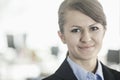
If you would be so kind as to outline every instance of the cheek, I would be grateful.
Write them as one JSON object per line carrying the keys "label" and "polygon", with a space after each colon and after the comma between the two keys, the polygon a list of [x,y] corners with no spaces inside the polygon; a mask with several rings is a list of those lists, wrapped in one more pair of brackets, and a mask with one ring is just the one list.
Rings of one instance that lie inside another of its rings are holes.
{"label": "cheek", "polygon": [[78,37],[77,37],[70,35],[68,36],[66,36],[66,43],[67,45],[72,47],[77,45],[78,43]]}
{"label": "cheek", "polygon": [[69,45],[73,46],[75,43],[75,39],[71,38],[67,38],[66,41],[67,45]]}
{"label": "cheek", "polygon": [[98,35],[97,35],[93,38],[95,38],[95,42],[99,45],[101,46],[103,41],[104,35],[100,34]]}

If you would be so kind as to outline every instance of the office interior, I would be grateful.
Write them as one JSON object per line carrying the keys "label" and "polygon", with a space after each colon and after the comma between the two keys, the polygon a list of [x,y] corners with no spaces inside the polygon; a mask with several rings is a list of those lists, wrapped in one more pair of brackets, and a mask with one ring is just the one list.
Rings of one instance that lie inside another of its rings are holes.
{"label": "office interior", "polygon": [[[55,72],[62,62],[65,59],[67,50],[66,45],[63,44],[59,38],[57,32],[59,30],[58,23],[58,16],[57,14],[58,8],[60,4],[63,0],[0,0],[0,80],[41,80],[41,79],[50,75]],[[107,29],[105,37],[103,42],[103,46],[98,56],[101,61],[109,67],[110,67],[119,71],[120,71],[120,1],[118,0],[99,0],[102,4],[106,15],[107,17]]]}

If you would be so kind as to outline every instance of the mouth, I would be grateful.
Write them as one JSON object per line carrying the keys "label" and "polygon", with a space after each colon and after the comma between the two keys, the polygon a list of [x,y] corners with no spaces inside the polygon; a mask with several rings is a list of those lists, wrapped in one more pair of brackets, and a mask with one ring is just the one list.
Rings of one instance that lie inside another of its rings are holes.
{"label": "mouth", "polygon": [[80,46],[78,47],[82,50],[92,50],[94,47],[94,45],[85,45],[84,46]]}

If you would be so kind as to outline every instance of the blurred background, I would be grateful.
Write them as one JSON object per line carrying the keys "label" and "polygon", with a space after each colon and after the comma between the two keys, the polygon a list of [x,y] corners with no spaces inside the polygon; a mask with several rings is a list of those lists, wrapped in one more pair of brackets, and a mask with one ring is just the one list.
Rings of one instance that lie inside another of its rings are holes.
{"label": "blurred background", "polygon": [[[40,80],[45,77],[46,77],[55,72],[65,58],[66,53],[67,51],[66,47],[60,40],[57,34],[58,28],[58,19],[57,14],[58,8],[60,4],[63,0],[0,0],[0,80]],[[120,71],[120,1],[118,0],[100,0],[104,8],[105,13],[107,17],[107,22],[108,22],[106,35],[105,36],[103,44],[103,47],[98,55],[100,60],[109,67],[110,67],[119,71]]]}

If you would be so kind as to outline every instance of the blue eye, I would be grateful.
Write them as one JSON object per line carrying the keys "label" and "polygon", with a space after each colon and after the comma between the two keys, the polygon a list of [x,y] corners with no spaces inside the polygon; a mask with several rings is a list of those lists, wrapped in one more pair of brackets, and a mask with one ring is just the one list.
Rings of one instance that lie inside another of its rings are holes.
{"label": "blue eye", "polygon": [[80,32],[80,29],[75,29],[71,30],[71,32],[75,33]]}
{"label": "blue eye", "polygon": [[96,31],[100,29],[96,26],[94,26],[89,29],[92,31]]}

